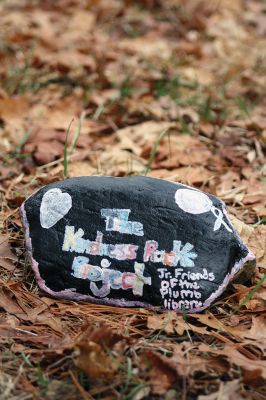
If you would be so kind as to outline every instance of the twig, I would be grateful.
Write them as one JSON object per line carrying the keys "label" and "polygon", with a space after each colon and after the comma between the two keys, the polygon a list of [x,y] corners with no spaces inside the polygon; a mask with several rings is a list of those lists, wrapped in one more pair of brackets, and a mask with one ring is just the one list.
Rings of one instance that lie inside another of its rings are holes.
{"label": "twig", "polygon": [[93,400],[93,398],[90,394],[86,392],[82,386],[81,386],[73,372],[70,370],[68,371],[70,375],[73,382],[77,388],[84,400]]}

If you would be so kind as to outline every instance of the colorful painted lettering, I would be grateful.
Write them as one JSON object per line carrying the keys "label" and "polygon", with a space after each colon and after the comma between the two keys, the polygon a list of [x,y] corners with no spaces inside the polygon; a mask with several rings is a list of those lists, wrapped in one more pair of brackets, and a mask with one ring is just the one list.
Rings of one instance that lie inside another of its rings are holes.
{"label": "colorful painted lettering", "polygon": [[195,247],[191,244],[187,243],[182,247],[181,241],[173,240],[173,250],[167,254],[164,250],[158,250],[159,245],[155,240],[151,240],[146,242],[144,250],[144,255],[143,260],[144,262],[151,261],[154,263],[161,263],[170,267],[177,266],[179,262],[182,267],[194,267],[194,262],[193,260],[197,257],[196,253],[191,250]]}
{"label": "colorful painted lettering", "polygon": [[64,239],[62,249],[65,251],[90,254],[90,255],[94,255],[107,256],[119,260],[132,260],[136,259],[137,254],[138,246],[131,244],[107,244],[103,243],[103,234],[97,230],[96,240],[94,241],[87,240],[83,238],[84,232],[80,227],[77,231],[74,226],[66,226],[65,229]]}
{"label": "colorful painted lettering", "polygon": [[101,217],[105,218],[106,224],[106,231],[116,231],[125,234],[130,234],[140,236],[144,236],[143,228],[143,224],[139,222],[135,221],[128,221],[129,213],[132,211],[129,209],[101,209]]}
{"label": "colorful painted lettering", "polygon": [[[151,285],[151,277],[144,276],[145,265],[137,262],[134,263],[134,272],[123,272],[113,269],[109,269],[110,264],[107,259],[102,259],[101,266],[93,265],[89,264],[89,257],[78,256],[74,258],[72,266],[72,276],[81,279],[88,279],[90,282],[90,288],[93,294],[98,297],[104,297],[108,295],[111,289],[124,289],[122,290],[132,289],[134,295],[139,296],[143,296],[143,285]],[[102,282],[100,287],[94,282]]]}

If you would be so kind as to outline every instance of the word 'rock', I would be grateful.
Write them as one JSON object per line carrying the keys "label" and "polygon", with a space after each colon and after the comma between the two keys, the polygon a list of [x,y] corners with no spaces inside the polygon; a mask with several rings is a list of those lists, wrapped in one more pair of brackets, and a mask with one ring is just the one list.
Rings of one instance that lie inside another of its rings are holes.
{"label": "word 'rock'", "polygon": [[223,202],[213,196],[187,186],[159,179],[140,177],[117,178],[109,177],[79,177],[50,184],[29,197],[21,207],[21,213],[26,235],[26,243],[39,286],[51,295],[59,298],[79,300],[86,300],[91,302],[121,306],[162,307],[179,312],[196,312],[205,309],[223,292],[228,284],[248,260],[253,260],[254,256],[242,242],[229,219]]}

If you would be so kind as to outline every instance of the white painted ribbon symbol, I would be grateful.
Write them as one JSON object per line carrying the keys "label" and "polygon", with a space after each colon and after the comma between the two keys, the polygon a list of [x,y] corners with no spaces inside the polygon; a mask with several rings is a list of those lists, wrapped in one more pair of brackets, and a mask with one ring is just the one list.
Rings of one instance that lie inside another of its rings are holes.
{"label": "white painted ribbon symbol", "polygon": [[211,211],[216,218],[213,230],[219,230],[222,224],[230,233],[232,230],[226,223],[223,219],[224,216],[221,210],[215,207],[212,202],[210,198],[205,194],[199,191],[194,190],[190,189],[178,189],[175,194],[175,200],[178,206],[184,211],[191,214],[200,214]]}
{"label": "white painted ribbon symbol", "polygon": [[215,222],[213,230],[215,231],[219,229],[220,229],[221,225],[225,225],[223,226],[230,232],[232,232],[232,230],[226,223],[223,219],[223,214],[221,210],[213,206],[212,206],[210,211],[211,211],[216,218],[217,218]]}

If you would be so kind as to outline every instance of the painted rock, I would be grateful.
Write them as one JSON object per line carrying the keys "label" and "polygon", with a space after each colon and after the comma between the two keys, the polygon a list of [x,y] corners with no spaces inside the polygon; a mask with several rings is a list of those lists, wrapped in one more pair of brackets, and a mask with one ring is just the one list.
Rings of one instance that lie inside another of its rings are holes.
{"label": "painted rock", "polygon": [[26,243],[39,286],[49,294],[58,298],[80,300],[120,306],[138,306],[149,307],[160,306],[171,310],[195,312],[205,309],[223,292],[228,284],[248,260],[253,260],[254,256],[243,243],[230,221],[226,212],[224,203],[215,197],[188,186],[159,179],[144,177],[115,178],[111,177],[79,177],[54,183],[42,188],[27,199],[20,209],[26,234]]}

